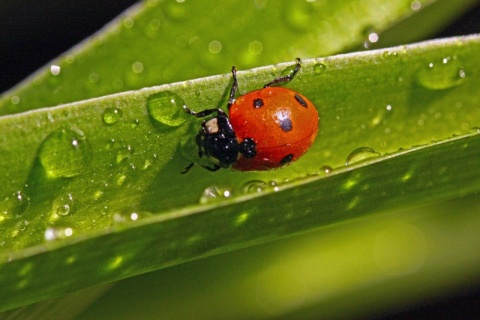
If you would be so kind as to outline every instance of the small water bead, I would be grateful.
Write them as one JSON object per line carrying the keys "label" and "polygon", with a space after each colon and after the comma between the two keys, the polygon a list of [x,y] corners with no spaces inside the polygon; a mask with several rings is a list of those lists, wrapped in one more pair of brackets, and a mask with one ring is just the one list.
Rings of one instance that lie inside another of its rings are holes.
{"label": "small water bead", "polygon": [[316,63],[314,66],[314,70],[315,74],[322,74],[326,69],[326,65],[322,63]]}
{"label": "small water bead", "polygon": [[465,71],[461,65],[460,61],[455,57],[446,57],[438,61],[432,62],[418,71],[416,75],[418,83],[425,88],[433,90],[442,90],[458,86],[464,82],[466,75]]}
{"label": "small water bead", "polygon": [[219,186],[210,186],[205,189],[202,194],[199,201],[201,204],[205,204],[211,202],[212,200],[216,200],[223,199],[231,197],[232,193],[231,189],[227,187]]}
{"label": "small water bead", "polygon": [[39,159],[48,177],[54,178],[65,177],[73,177],[81,174],[91,161],[91,152],[90,147],[86,138],[80,130],[76,130],[58,129],[50,134],[43,142],[40,148],[39,155]]}
{"label": "small water bead", "polygon": [[103,116],[103,120],[105,124],[110,125],[114,124],[119,121],[122,117],[123,116],[123,112],[121,109],[117,108],[106,108],[104,111]]}
{"label": "small water bead", "polygon": [[345,164],[345,166],[352,165],[350,164],[356,163],[367,160],[368,159],[381,156],[381,153],[374,149],[370,147],[359,147],[350,153],[347,158]]}
{"label": "small water bead", "polygon": [[170,127],[176,127],[182,125],[187,120],[187,115],[184,110],[185,103],[182,98],[175,93],[170,91],[164,91],[151,95],[147,100],[147,110],[151,120],[153,124],[158,124]]}
{"label": "small water bead", "polygon": [[53,201],[52,209],[53,213],[59,216],[65,216],[71,214],[74,210],[74,199],[72,195],[73,194],[67,194],[59,196]]}
{"label": "small water bead", "polygon": [[330,174],[333,170],[333,168],[331,166],[325,165],[320,167],[320,171],[324,173],[325,174]]}

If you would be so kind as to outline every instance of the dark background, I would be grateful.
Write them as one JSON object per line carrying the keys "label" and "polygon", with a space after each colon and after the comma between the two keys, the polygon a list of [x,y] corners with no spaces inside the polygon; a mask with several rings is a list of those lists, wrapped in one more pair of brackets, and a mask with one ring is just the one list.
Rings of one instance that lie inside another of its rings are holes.
{"label": "dark background", "polygon": [[[48,62],[98,30],[108,22],[137,1],[131,0],[102,1],[96,0],[70,1],[39,1],[18,0],[14,1],[3,1],[0,6],[0,92],[7,90]],[[376,319],[378,320],[429,319],[480,319],[480,288],[462,292],[403,310]],[[446,28],[432,37],[433,38],[480,33],[480,3]]]}

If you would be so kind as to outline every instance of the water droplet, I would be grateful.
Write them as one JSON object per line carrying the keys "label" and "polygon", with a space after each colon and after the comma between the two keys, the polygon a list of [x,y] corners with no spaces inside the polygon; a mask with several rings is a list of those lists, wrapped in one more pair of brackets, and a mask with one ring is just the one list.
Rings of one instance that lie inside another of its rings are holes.
{"label": "water droplet", "polygon": [[245,183],[241,188],[242,192],[247,193],[252,193],[261,192],[267,187],[267,183],[261,180],[253,180]]}
{"label": "water droplet", "polygon": [[103,120],[105,124],[110,125],[114,124],[120,120],[122,118],[123,114],[122,110],[118,108],[108,108],[104,110],[103,116]]}
{"label": "water droplet", "polygon": [[57,197],[53,202],[52,210],[54,214],[58,215],[59,216],[65,216],[71,214],[74,210],[74,199],[72,195],[70,194],[65,194],[67,195],[62,195]]}
{"label": "water droplet", "polygon": [[331,166],[325,165],[321,167],[320,166],[320,171],[324,173],[325,174],[330,174],[333,170],[333,168]]}
{"label": "water droplet", "polygon": [[63,177],[73,177],[81,174],[90,161],[91,157],[91,150],[86,138],[81,131],[77,130],[58,129],[50,134],[43,142],[39,152],[39,159],[48,177],[54,178]]}
{"label": "water droplet", "polygon": [[373,45],[379,41],[379,34],[374,30],[375,29],[370,27],[370,28],[365,29],[364,36],[364,48],[367,49],[371,48],[372,46]]}
{"label": "water droplet", "polygon": [[135,221],[139,219],[139,214],[135,212],[134,212],[130,214],[130,220]]}
{"label": "water droplet", "polygon": [[181,125],[187,120],[187,115],[182,108],[186,105],[183,99],[176,94],[170,91],[164,91],[150,96],[147,101],[147,109],[151,120],[153,124],[165,125],[169,127],[176,127]]}
{"label": "water droplet", "polygon": [[211,186],[207,188],[206,188],[202,194],[202,195],[199,201],[201,204],[205,204],[210,202],[213,200],[223,199],[231,197],[232,193],[231,189],[226,187],[218,186]]}
{"label": "water droplet", "polygon": [[456,57],[446,57],[439,61],[432,62],[417,72],[417,80],[420,85],[428,89],[435,90],[441,90],[451,88],[459,85],[464,82],[466,75],[465,71]]}
{"label": "water droplet", "polygon": [[374,149],[369,147],[359,147],[350,153],[347,158],[345,164],[346,166],[351,164],[360,162],[374,157],[378,157],[381,156],[381,153]]}
{"label": "water droplet", "polygon": [[5,199],[1,204],[1,211],[2,213],[11,217],[17,217],[27,210],[30,204],[30,198],[22,191],[18,191],[5,198]]}
{"label": "water droplet", "polygon": [[51,64],[50,69],[51,74],[55,76],[60,74],[61,68],[60,66],[56,65],[52,65]]}
{"label": "water droplet", "polygon": [[316,63],[314,67],[314,70],[315,74],[319,74],[323,73],[326,69],[326,68],[325,64],[321,63]]}

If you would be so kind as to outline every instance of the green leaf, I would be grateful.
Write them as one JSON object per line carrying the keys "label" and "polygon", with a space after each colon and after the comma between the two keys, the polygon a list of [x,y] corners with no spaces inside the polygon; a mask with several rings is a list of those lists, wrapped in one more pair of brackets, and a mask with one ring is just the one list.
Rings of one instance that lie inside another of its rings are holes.
{"label": "green leaf", "polygon": [[[480,36],[472,36],[426,42],[415,45],[303,61],[301,72],[288,86],[309,97],[320,111],[321,133],[308,154],[288,168],[264,173],[247,173],[225,170],[214,173],[195,167],[186,176],[179,173],[190,160],[182,157],[180,142],[195,135],[200,124],[179,111],[184,102],[195,111],[209,105],[224,106],[230,83],[229,74],[135,91],[0,118],[2,159],[0,171],[9,175],[0,188],[3,201],[0,278],[0,296],[3,310],[90,286],[138,274],[206,256],[278,238],[367,214],[465,195],[479,190],[479,134],[475,128],[480,116],[477,90],[480,80],[477,56],[480,49]],[[260,87],[293,63],[238,72],[241,92]],[[331,173],[325,174],[325,165],[335,169]]]}
{"label": "green leaf", "polygon": [[[223,1],[208,5],[201,1],[166,1],[148,0],[133,7],[98,33],[51,62],[13,89],[3,94],[0,100],[0,114],[9,114],[86,99],[119,92],[222,73],[236,65],[243,69],[293,60],[297,57],[309,58],[334,54],[364,43],[372,32],[379,33],[381,40],[390,45],[419,39],[426,34],[436,31],[439,25],[445,25],[460,12],[473,5],[477,0],[424,0],[420,1],[402,0],[381,0],[307,1],[303,0],[283,1]],[[394,27],[384,38],[381,33],[393,26],[397,26],[402,20],[405,24]],[[416,26],[407,30],[404,25]],[[415,21],[407,22],[418,15]]]}

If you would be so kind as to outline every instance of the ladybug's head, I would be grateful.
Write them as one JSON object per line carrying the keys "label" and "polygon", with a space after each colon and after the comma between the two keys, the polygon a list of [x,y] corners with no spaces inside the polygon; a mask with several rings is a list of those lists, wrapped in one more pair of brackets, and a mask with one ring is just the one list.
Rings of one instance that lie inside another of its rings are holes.
{"label": "ladybug's head", "polygon": [[202,123],[202,129],[198,134],[196,138],[196,142],[199,147],[199,157],[208,156],[217,167],[228,168],[237,160],[239,153],[248,159],[256,155],[255,142],[251,139],[246,139],[239,143],[227,115],[223,113],[219,113],[217,116],[207,121]]}

